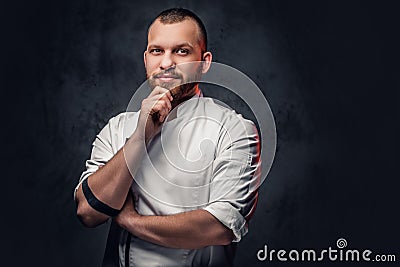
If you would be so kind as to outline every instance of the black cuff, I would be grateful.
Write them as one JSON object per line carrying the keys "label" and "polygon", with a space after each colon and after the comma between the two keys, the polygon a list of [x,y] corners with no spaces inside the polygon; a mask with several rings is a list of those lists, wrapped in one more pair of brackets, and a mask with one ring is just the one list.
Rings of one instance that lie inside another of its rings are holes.
{"label": "black cuff", "polygon": [[115,209],[102,202],[96,198],[91,190],[88,185],[88,178],[85,178],[82,183],[82,187],[83,193],[88,203],[91,207],[97,211],[98,211],[111,217],[113,217],[119,214],[120,210]]}

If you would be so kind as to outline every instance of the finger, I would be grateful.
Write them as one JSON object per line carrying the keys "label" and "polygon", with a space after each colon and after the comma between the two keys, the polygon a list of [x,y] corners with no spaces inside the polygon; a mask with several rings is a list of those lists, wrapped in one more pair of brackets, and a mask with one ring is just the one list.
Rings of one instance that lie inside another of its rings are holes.
{"label": "finger", "polygon": [[149,96],[150,97],[157,95],[160,95],[165,94],[169,99],[171,102],[173,99],[173,98],[170,91],[169,90],[159,86],[156,86],[152,91]]}
{"label": "finger", "polygon": [[172,105],[170,101],[168,100],[164,101],[163,102],[163,108],[165,112],[166,117],[170,112],[172,108]]}
{"label": "finger", "polygon": [[165,113],[163,105],[160,103],[156,103],[152,108],[149,114],[151,117],[153,122],[162,122],[162,120],[160,119]]}
{"label": "finger", "polygon": [[162,101],[162,100],[171,102],[170,97],[169,99],[168,94],[164,93],[163,94],[157,95],[152,96],[148,98],[151,101],[157,102],[158,101]]}
{"label": "finger", "polygon": [[168,100],[166,101],[160,101],[155,105],[153,109],[155,113],[152,115],[153,121],[164,122],[165,119],[168,115],[171,109],[171,105],[169,101]]}
{"label": "finger", "polygon": [[168,110],[169,113],[169,109],[169,108],[171,104],[169,101],[170,100],[166,100],[162,99],[163,100],[159,100],[156,102],[154,102],[152,107],[151,108],[151,112],[158,112],[163,109],[164,109]]}
{"label": "finger", "polygon": [[163,123],[164,122],[166,117],[168,116],[169,112],[169,111],[165,106],[160,110],[159,114],[160,114],[159,122]]}
{"label": "finger", "polygon": [[165,93],[165,92],[169,90],[159,86],[156,86],[151,92],[149,95],[149,97],[152,96]]}
{"label": "finger", "polygon": [[156,99],[150,99],[150,102],[154,100],[153,105],[151,108],[150,114],[158,111],[161,109],[165,109],[167,110],[166,112],[167,114],[171,111],[172,107],[172,105],[170,101],[167,97],[168,96],[164,96],[158,99],[157,98],[157,96],[154,96]]}
{"label": "finger", "polygon": [[167,109],[168,107],[168,111],[169,113],[172,109],[172,105],[170,101],[166,101]]}
{"label": "finger", "polygon": [[153,103],[157,103],[158,101],[162,101],[171,102],[171,98],[169,98],[167,93],[164,93],[159,95],[149,96],[150,97],[146,98],[146,102],[149,104],[153,102]]}
{"label": "finger", "polygon": [[168,92],[169,90],[165,88],[160,86],[156,86],[151,92],[149,96],[151,96],[163,94]]}

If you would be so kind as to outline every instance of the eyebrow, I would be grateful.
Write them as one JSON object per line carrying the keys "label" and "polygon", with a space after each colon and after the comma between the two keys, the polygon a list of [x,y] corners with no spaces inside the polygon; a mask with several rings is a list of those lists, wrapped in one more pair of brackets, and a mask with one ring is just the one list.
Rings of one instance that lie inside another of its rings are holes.
{"label": "eyebrow", "polygon": [[[174,44],[174,48],[187,46],[191,48],[192,49],[194,48],[193,45],[192,45],[188,42],[181,42],[183,43],[179,43],[175,45]],[[148,46],[148,50],[150,48],[159,48],[163,47],[161,45],[153,44],[149,44]]]}

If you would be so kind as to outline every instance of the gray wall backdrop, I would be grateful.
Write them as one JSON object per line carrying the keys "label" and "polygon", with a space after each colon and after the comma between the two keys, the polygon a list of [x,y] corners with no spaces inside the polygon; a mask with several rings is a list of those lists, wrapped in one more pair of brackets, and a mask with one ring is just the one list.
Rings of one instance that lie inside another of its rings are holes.
{"label": "gray wall backdrop", "polygon": [[394,59],[398,49],[397,7],[393,4],[365,1],[130,1],[81,0],[77,1],[18,1],[1,4],[1,84],[3,117],[2,124],[3,146],[2,161],[2,266],[99,266],[105,244],[106,226],[87,230],[76,220],[73,190],[89,156],[94,137],[110,118],[125,109],[132,94],[145,78],[142,56],[146,43],[146,31],[149,21],[162,10],[174,6],[189,7],[203,19],[209,32],[210,48],[214,53],[215,61],[230,65],[244,72],[257,83],[267,98],[276,118],[278,137],[278,149],[271,172],[261,188],[258,209],[250,225],[250,232],[239,245],[235,266],[281,266],[280,262],[262,263],[257,261],[256,254],[266,243],[271,249],[316,248],[335,247],[336,240],[341,237],[346,238],[350,248],[368,248],[377,253],[393,253],[400,260],[398,205],[399,176],[397,170],[399,144],[398,139],[398,63]]}

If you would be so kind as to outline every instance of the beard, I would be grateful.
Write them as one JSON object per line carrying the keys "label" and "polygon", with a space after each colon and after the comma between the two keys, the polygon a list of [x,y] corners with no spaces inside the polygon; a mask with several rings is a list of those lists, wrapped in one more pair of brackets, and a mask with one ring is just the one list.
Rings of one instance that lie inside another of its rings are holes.
{"label": "beard", "polygon": [[[184,99],[190,97],[195,93],[195,89],[198,84],[202,74],[202,64],[200,64],[198,68],[192,73],[188,74],[185,78],[181,73],[177,72],[175,68],[171,68],[157,73],[152,75],[151,76],[147,75],[149,85],[151,90],[152,90],[157,86],[164,88],[169,90],[171,94],[174,99],[173,102],[179,102]],[[173,76],[174,80],[168,82],[162,81],[158,78],[164,75]]]}

